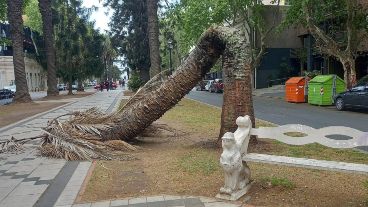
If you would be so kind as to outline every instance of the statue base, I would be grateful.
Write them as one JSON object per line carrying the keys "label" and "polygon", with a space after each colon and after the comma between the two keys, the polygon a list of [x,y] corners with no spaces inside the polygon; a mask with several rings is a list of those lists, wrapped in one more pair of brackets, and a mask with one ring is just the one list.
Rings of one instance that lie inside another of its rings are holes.
{"label": "statue base", "polygon": [[216,195],[216,198],[222,199],[224,200],[235,201],[242,197],[243,196],[248,192],[251,187],[253,183],[254,182],[251,182],[249,183],[242,189],[232,193],[231,195],[227,194],[220,193]]}

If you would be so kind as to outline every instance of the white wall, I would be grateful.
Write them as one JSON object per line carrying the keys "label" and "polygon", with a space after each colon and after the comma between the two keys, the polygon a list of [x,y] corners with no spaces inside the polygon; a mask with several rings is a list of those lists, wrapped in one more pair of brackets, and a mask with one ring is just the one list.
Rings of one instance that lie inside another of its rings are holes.
{"label": "white wall", "polygon": [[[28,87],[30,91],[41,90],[46,90],[46,86],[47,78],[46,73],[38,62],[33,59],[26,57],[25,58],[25,65],[26,75]],[[4,86],[8,86],[10,85],[14,82],[15,78],[14,74],[13,57],[11,56],[0,56],[0,88],[1,90]]]}

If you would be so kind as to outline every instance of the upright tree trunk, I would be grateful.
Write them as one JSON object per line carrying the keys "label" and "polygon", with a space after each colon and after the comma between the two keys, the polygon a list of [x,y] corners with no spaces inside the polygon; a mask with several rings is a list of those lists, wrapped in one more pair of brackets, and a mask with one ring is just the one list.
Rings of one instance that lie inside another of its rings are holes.
{"label": "upright tree trunk", "polygon": [[13,59],[15,78],[16,87],[15,102],[30,102],[32,101],[29,93],[28,88],[26,77],[25,68],[23,46],[24,35],[23,26],[22,12],[23,4],[23,0],[7,0],[8,10],[8,18],[10,26],[12,43],[13,51]]}
{"label": "upright tree trunk", "polygon": [[42,16],[43,26],[43,31],[46,51],[47,61],[47,96],[54,96],[59,95],[59,92],[57,88],[57,81],[55,63],[55,54],[54,41],[53,30],[52,17],[51,0],[39,0],[39,8]]}
{"label": "upright tree trunk", "polygon": [[158,17],[157,13],[158,7],[158,0],[147,0],[147,5],[148,27],[149,44],[150,52],[150,64],[151,62],[150,71],[150,76],[151,78],[160,73],[161,71],[161,64],[160,51],[159,32]]}
{"label": "upright tree trunk", "polygon": [[78,91],[83,92],[84,91],[83,82],[84,81],[78,80],[77,92]]}
{"label": "upright tree trunk", "polygon": [[[227,47],[223,55],[223,69],[224,91],[220,134],[218,139],[221,140],[221,137],[227,132],[233,132],[237,129],[236,120],[239,116],[249,115],[251,119],[254,127],[255,122],[252,95],[252,86],[251,82],[252,68],[251,64],[252,62],[251,51],[250,47],[246,46],[245,39],[241,41],[233,42],[228,43]],[[237,36],[242,36],[242,34],[239,30]]]}
{"label": "upright tree trunk", "polygon": [[139,69],[139,73],[141,80],[145,83],[150,80],[150,71],[146,69]]}
{"label": "upright tree trunk", "polygon": [[346,84],[347,89],[350,89],[355,86],[357,81],[356,78],[356,72],[355,63],[354,59],[350,58],[346,59],[341,59],[340,57],[340,60],[343,66],[344,72],[344,80]]}
{"label": "upright tree trunk", "polygon": [[70,77],[69,76],[68,89],[68,95],[73,95],[72,89],[73,91],[72,84],[73,86],[71,74],[69,75]]}

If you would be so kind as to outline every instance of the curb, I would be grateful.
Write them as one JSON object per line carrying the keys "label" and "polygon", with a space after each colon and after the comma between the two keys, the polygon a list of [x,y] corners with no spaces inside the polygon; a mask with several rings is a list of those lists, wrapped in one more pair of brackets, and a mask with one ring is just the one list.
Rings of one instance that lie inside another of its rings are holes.
{"label": "curb", "polygon": [[96,167],[97,162],[98,161],[94,160],[91,165],[89,169],[88,170],[86,177],[85,177],[83,182],[80,188],[76,198],[74,201],[74,203],[79,203],[81,200],[82,196],[87,188],[87,184],[88,184],[92,177],[93,172]]}

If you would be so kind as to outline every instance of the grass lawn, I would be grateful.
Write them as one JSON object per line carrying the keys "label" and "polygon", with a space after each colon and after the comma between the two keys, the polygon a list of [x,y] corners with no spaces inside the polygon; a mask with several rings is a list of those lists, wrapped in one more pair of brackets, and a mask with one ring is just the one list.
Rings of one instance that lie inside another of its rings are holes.
{"label": "grass lawn", "polygon": [[[137,144],[141,149],[132,154],[137,160],[125,161],[97,161],[95,167],[84,192],[80,198],[81,202],[162,194],[181,195],[190,195],[214,197],[223,183],[223,173],[218,161],[222,150],[218,148],[216,142],[220,126],[220,109],[189,100],[184,99],[174,108],[166,113],[156,124],[163,126],[167,130],[160,130],[153,135],[140,138]],[[307,169],[249,162],[254,183],[248,195],[252,197],[249,204],[265,206],[363,206],[368,204],[368,176],[355,174]],[[256,147],[250,150],[253,152],[331,160],[340,160],[350,162],[367,163],[368,155],[352,150],[338,150],[326,148],[315,144],[295,147],[268,140],[264,140]],[[256,126],[262,126],[271,124],[257,120]]]}

